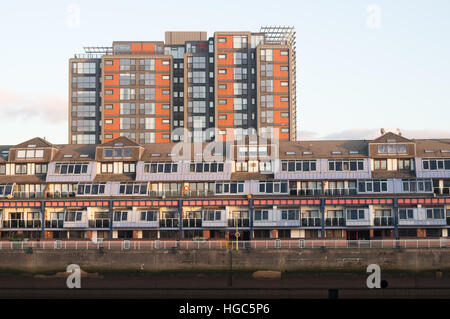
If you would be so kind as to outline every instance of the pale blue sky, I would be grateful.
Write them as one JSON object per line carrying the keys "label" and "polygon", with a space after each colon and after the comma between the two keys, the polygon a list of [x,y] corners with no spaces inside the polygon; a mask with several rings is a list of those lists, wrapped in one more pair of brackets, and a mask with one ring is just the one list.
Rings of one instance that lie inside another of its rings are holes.
{"label": "pale blue sky", "polygon": [[[279,0],[244,1],[240,0],[212,1],[111,1],[28,1],[0,1],[0,53],[0,144],[15,144],[36,136],[46,137],[52,143],[67,143],[67,131],[68,59],[88,45],[111,45],[113,40],[164,40],[164,31],[202,30],[208,32],[234,30],[257,31],[261,25],[291,25],[297,28],[297,64],[300,138],[305,139],[330,138],[368,138],[376,136],[380,128],[400,128],[407,137],[450,137],[449,121],[450,117],[450,0],[421,1],[403,0],[291,1]],[[370,4],[376,4],[380,9],[380,28],[370,28],[366,22],[373,11],[367,11]],[[72,24],[73,10],[77,5],[80,9],[79,26]]]}

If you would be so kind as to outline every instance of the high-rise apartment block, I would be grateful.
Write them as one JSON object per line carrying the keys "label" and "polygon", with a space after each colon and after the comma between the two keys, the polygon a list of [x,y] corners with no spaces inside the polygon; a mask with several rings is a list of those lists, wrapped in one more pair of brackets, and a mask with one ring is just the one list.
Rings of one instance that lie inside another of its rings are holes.
{"label": "high-rise apartment block", "polygon": [[284,141],[295,140],[296,134],[295,32],[292,27],[262,27],[259,32],[216,32],[213,37],[207,38],[206,32],[166,32],[164,41],[114,41],[111,47],[85,47],[85,54],[78,54],[70,60],[69,144],[96,144],[106,142],[121,136],[125,136],[139,143],[165,143],[181,141],[203,142],[215,140],[222,141],[242,140],[247,135],[258,134]]}

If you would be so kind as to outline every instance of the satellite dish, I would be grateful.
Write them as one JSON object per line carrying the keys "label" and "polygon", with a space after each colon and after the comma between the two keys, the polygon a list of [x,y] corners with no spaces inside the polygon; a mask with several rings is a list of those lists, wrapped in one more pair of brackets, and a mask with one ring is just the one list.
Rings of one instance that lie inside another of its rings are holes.
{"label": "satellite dish", "polygon": [[382,127],[380,131],[383,136],[385,133],[385,129],[383,128]]}
{"label": "satellite dish", "polygon": [[397,133],[400,137],[402,134],[399,128],[397,128]]}

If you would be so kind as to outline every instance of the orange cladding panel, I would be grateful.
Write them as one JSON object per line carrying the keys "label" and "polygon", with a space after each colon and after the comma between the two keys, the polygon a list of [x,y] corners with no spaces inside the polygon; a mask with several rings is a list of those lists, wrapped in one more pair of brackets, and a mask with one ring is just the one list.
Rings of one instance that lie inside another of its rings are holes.
{"label": "orange cladding panel", "polygon": [[[217,76],[218,81],[231,81],[233,80],[234,70],[232,67],[219,67],[218,70],[219,70]],[[220,71],[221,70],[225,70],[226,73],[225,74],[221,74]]]}
{"label": "orange cladding panel", "polygon": [[285,62],[289,61],[289,56],[287,55],[281,55],[281,51],[288,52],[288,49],[274,49],[273,52],[273,61],[276,62]]}
{"label": "orange cladding panel", "polygon": [[288,93],[289,91],[289,86],[281,86],[281,82],[288,82],[288,80],[273,80],[274,92],[275,93]]}
{"label": "orange cladding panel", "polygon": [[[232,49],[233,47],[233,36],[229,35],[217,35],[217,48],[220,49]],[[225,39],[225,42],[220,42],[221,40],[219,39]]]}

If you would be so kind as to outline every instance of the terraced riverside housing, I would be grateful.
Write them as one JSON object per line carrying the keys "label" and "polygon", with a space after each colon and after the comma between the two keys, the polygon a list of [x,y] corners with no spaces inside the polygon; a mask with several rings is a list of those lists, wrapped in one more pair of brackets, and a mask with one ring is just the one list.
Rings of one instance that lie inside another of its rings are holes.
{"label": "terraced riverside housing", "polygon": [[109,238],[160,239],[188,239],[196,237],[215,239],[233,239],[237,230],[243,240],[273,238],[345,238],[350,239],[447,237],[450,224],[450,139],[411,139],[389,132],[373,140],[307,141],[282,141],[277,144],[255,144],[239,145],[233,142],[140,144],[125,137],[119,137],[99,145],[82,144],[56,145],[38,137],[15,146],[0,146],[0,238],[7,238],[16,233],[22,233],[28,238],[88,239]]}

